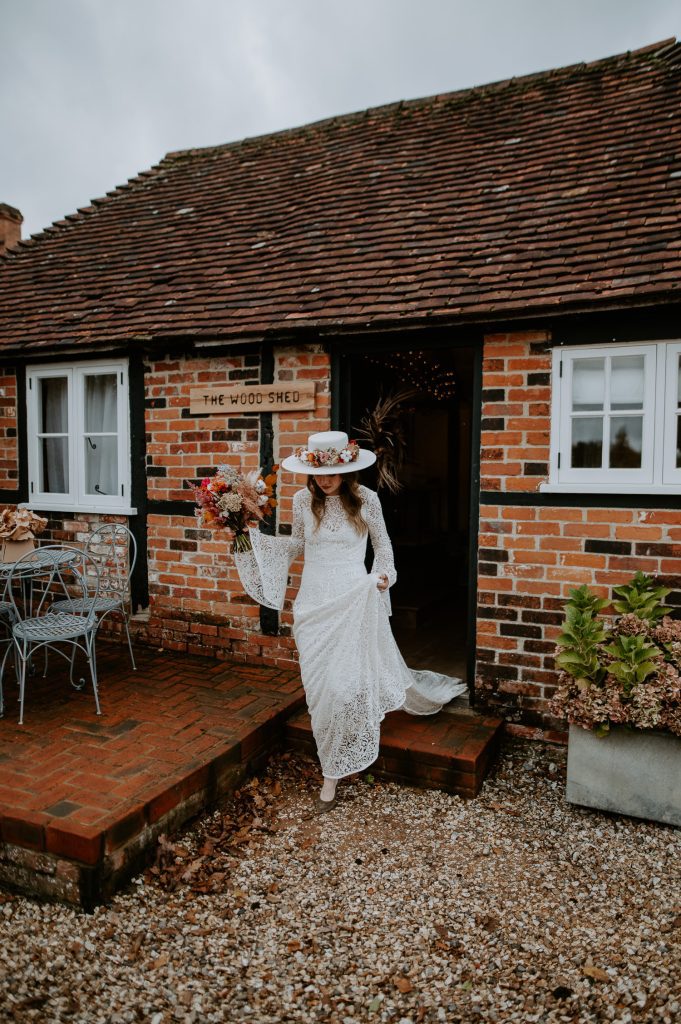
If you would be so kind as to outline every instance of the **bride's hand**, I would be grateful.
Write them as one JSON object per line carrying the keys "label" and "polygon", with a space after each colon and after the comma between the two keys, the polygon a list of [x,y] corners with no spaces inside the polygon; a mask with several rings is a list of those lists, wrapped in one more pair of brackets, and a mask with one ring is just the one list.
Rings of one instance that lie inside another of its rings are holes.
{"label": "bride's hand", "polygon": [[389,582],[387,575],[381,574],[379,578],[380,581],[376,584],[379,591],[384,591],[388,588]]}

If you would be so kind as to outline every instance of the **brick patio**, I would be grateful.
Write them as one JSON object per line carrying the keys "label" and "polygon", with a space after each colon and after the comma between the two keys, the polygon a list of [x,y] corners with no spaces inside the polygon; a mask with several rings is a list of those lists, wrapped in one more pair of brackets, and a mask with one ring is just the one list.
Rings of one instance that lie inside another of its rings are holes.
{"label": "brick patio", "polygon": [[[15,680],[11,671],[5,683],[5,717],[0,720],[0,885],[90,908],[107,899],[144,865],[162,832],[171,832],[233,790],[241,780],[259,769],[273,750],[287,746],[315,749],[299,674],[291,669],[220,661],[137,647],[138,671],[131,671],[125,647],[100,641],[98,661],[102,715],[97,717],[91,689],[75,690],[60,663],[51,664],[48,679],[33,675],[27,683],[24,725],[19,727]],[[394,780],[476,796],[497,746],[503,722],[465,708],[422,719],[394,711],[383,722],[380,756],[369,771]]]}
{"label": "brick patio", "polygon": [[132,672],[125,649],[100,642],[99,661],[101,716],[96,715],[91,689],[75,690],[58,664],[45,680],[39,676],[28,679],[24,723],[19,726],[13,673],[5,682],[5,716],[0,721],[0,883],[89,907],[107,897],[142,865],[146,852],[160,832],[175,828],[235,787],[240,779],[253,771],[282,737],[285,718],[305,700],[297,672],[272,667],[240,665],[141,648],[136,651],[138,671]]}

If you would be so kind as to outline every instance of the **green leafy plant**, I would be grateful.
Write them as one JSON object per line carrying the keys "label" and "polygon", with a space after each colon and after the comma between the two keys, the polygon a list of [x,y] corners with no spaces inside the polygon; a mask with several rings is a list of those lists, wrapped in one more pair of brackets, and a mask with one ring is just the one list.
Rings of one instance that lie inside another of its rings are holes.
{"label": "green leafy plant", "polygon": [[565,623],[557,641],[556,663],[561,670],[558,687],[549,704],[551,712],[602,736],[607,735],[612,725],[623,725],[640,729],[663,729],[681,737],[681,621],[665,614],[668,610],[662,602],[670,590],[656,584],[655,580],[638,572],[628,584],[613,589],[618,598],[611,603],[616,617],[608,629],[599,615],[610,603],[596,596],[585,586],[571,591],[565,606]]}
{"label": "green leafy plant", "polygon": [[606,638],[606,633],[596,614],[609,603],[591,593],[585,585],[571,591],[566,606],[566,621],[557,642],[561,650],[556,658],[556,663],[566,672],[574,677],[580,687],[585,688],[592,684],[600,685],[605,677],[606,671],[599,656],[599,646]]}
{"label": "green leafy plant", "polygon": [[613,658],[607,669],[609,673],[615,677],[622,686],[624,696],[628,698],[631,694],[633,687],[644,682],[650,676],[657,671],[661,652],[656,645],[647,641],[645,637],[639,634],[617,636],[613,642],[603,649]]}
{"label": "green leafy plant", "polygon": [[669,588],[655,585],[655,580],[639,571],[629,584],[613,588],[620,600],[613,600],[613,607],[621,614],[635,614],[639,619],[657,622],[672,609],[663,605],[664,598],[671,592]]}

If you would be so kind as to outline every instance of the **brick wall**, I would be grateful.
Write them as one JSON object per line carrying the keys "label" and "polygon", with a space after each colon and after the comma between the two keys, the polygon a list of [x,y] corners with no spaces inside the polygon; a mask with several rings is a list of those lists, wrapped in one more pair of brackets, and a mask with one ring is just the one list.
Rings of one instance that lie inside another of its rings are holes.
{"label": "brick wall", "polygon": [[[572,588],[586,583],[604,597],[611,597],[611,587],[627,581],[638,570],[660,576],[667,585],[677,588],[670,600],[681,606],[681,516],[680,510],[612,509],[605,494],[602,507],[571,508],[543,503],[536,505],[482,503],[480,512],[476,688],[480,701],[506,717],[508,730],[521,735],[564,741],[566,726],[547,714],[546,707],[558,680],[553,658],[566,598]],[[550,413],[550,344],[547,334],[535,332],[487,337],[484,350],[481,455],[481,491],[503,494],[536,492],[548,476]]]}
{"label": "brick wall", "polygon": [[18,488],[17,414],[17,384],[15,372],[12,367],[0,367],[0,489],[14,490]]}
{"label": "brick wall", "polygon": [[[297,585],[289,590],[277,637],[262,634],[258,606],[244,594],[226,540],[199,528],[193,515],[156,515],[151,504],[148,525],[150,622],[134,627],[148,642],[171,649],[291,666],[297,657],[291,631],[291,604]],[[193,416],[189,411],[189,391],[199,383],[211,386],[232,382],[258,382],[260,372],[258,356],[237,356],[202,359],[159,360],[150,364],[146,379],[146,414],[149,500],[193,500],[185,484],[210,472],[221,462],[250,469],[259,467],[260,421],[259,414]],[[273,414],[275,462],[282,460],[295,445],[304,443],[311,432],[329,428],[329,358],[319,346],[275,349],[275,381],[314,380],[319,382],[316,411]],[[293,493],[305,482],[282,472],[278,494],[277,529],[282,536],[290,533]],[[301,565],[292,567],[293,578],[300,573]]]}
{"label": "brick wall", "polygon": [[147,484],[149,500],[187,500],[192,498],[186,483],[194,478],[204,476],[219,463],[242,465],[249,469],[258,467],[259,439],[259,416],[244,414],[228,417],[224,413],[211,415],[193,415],[189,411],[190,390],[200,385],[213,386],[240,383],[259,383],[259,357],[255,355],[237,355],[228,357],[206,358],[161,359],[149,362],[145,379],[145,389],[147,449]]}

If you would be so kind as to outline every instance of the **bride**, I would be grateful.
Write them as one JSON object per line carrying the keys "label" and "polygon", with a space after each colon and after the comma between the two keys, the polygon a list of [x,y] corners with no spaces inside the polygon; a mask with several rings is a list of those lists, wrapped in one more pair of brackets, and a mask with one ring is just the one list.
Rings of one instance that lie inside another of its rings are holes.
{"label": "bride", "polygon": [[[389,622],[391,610],[388,588],[396,582],[393,554],[377,493],[358,482],[358,472],[376,462],[375,454],[350,442],[346,433],[336,431],[310,434],[307,445],[283,461],[281,468],[307,477],[307,486],[294,494],[292,537],[274,537],[253,530],[250,535],[254,550],[234,555],[244,590],[259,603],[282,610],[291,561],[305,556],[300,588],[293,604],[293,634],[299,656],[301,676],[324,781],[314,807],[319,813],[335,806],[337,780],[365,769],[379,757],[380,723],[387,712],[400,708],[413,715],[432,714],[467,689],[462,680],[430,671],[407,668],[394,639]],[[374,555],[371,573],[365,569],[367,538],[371,539]]]}

